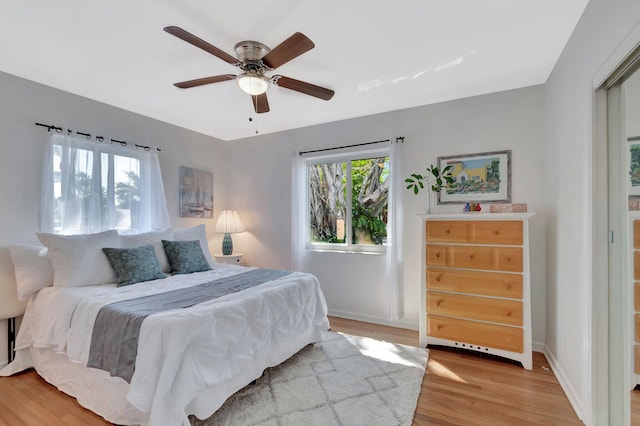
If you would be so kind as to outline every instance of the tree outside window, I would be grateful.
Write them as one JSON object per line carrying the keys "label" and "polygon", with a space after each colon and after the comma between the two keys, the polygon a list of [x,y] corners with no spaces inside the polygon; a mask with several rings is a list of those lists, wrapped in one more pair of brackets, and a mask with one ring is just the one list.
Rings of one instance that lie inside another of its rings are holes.
{"label": "tree outside window", "polygon": [[388,209],[389,173],[389,156],[382,156],[370,158],[356,158],[339,161],[315,162],[307,165],[308,175],[309,241],[311,245],[320,245],[344,248],[369,247],[381,246],[385,244],[387,235],[386,230]]}

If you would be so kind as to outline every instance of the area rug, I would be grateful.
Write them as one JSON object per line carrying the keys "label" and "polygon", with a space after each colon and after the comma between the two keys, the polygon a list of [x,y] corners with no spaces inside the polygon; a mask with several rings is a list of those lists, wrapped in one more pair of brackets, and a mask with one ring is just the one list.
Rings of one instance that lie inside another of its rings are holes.
{"label": "area rug", "polygon": [[313,426],[352,426],[359,425],[374,426],[411,425],[429,353],[424,349],[327,331],[320,342],[307,346],[281,365],[266,370],[260,379],[233,395],[214,415],[205,420],[191,419],[192,424],[198,426],[228,425],[239,426]]}

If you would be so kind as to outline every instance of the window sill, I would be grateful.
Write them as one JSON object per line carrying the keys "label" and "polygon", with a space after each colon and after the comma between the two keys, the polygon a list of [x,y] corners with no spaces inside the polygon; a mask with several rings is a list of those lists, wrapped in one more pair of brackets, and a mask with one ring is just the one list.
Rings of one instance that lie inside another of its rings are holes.
{"label": "window sill", "polygon": [[350,254],[361,255],[379,255],[386,256],[386,247],[381,250],[372,251],[364,250],[337,249],[327,248],[319,248],[307,247],[305,252],[328,253]]}

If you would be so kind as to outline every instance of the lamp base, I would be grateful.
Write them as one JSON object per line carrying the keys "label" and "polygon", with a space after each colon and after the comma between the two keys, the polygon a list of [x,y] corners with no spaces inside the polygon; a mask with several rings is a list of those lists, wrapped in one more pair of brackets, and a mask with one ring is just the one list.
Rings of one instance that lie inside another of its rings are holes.
{"label": "lamp base", "polygon": [[230,233],[225,233],[223,238],[222,247],[222,254],[225,255],[231,255],[233,251],[233,246],[231,237]]}

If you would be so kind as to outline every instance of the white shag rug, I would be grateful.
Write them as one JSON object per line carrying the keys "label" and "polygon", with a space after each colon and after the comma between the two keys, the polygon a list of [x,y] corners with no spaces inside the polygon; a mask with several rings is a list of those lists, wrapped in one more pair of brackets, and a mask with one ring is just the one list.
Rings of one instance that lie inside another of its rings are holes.
{"label": "white shag rug", "polygon": [[411,425],[415,410],[428,357],[427,349],[380,341],[373,339],[332,332],[325,332],[322,341],[308,346],[280,365],[266,370],[260,379],[231,396],[220,409],[205,421],[191,417],[192,424],[198,426],[228,425],[237,426],[313,426],[355,426],[359,425],[374,426]]}

